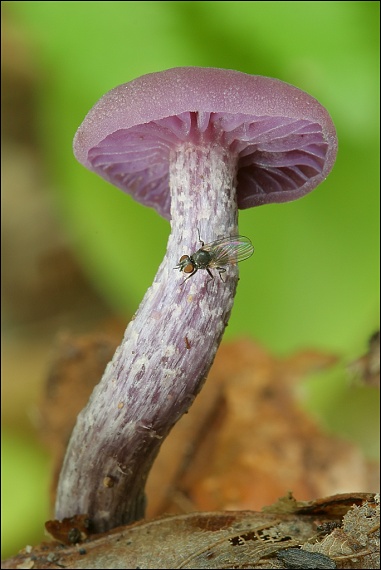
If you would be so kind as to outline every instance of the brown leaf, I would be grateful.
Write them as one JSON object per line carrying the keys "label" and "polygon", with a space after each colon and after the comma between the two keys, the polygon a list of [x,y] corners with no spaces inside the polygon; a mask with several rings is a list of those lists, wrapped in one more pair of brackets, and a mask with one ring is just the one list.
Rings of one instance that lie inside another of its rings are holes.
{"label": "brown leaf", "polygon": [[[259,509],[275,501],[289,490],[305,500],[359,489],[378,490],[378,484],[371,481],[374,472],[354,445],[324,433],[298,403],[297,392],[300,380],[307,374],[336,365],[337,357],[316,351],[304,351],[285,359],[275,358],[251,341],[245,340],[224,345],[220,348],[206,383],[188,413],[178,422],[164,442],[150,474],[147,485],[148,508],[146,515],[150,518],[166,513],[179,513],[208,510],[243,509]],[[121,328],[119,322],[112,334],[92,335],[77,338],[66,335],[59,340],[49,377],[42,413],[44,438],[50,445],[55,457],[55,470],[54,489],[65,449],[78,412],[84,407],[94,386],[99,380],[121,337]]]}
{"label": "brown leaf", "polygon": [[[51,544],[44,543],[35,548],[28,547],[16,556],[4,562],[1,568],[97,568],[101,569],[128,568],[280,568],[375,568],[379,557],[375,530],[379,517],[379,507],[373,496],[364,495],[361,501],[358,494],[353,500],[359,504],[347,509],[344,517],[325,514],[317,522],[315,512],[319,507],[312,502],[304,507],[303,514],[298,513],[212,512],[166,517],[117,529],[75,546],[65,546],[55,542]],[[343,503],[339,496],[324,500],[336,512],[335,501],[339,501],[341,510]],[[303,566],[291,566],[283,564],[292,561],[296,565],[301,556],[296,549],[304,549]],[[317,529],[328,528],[330,524],[335,526],[330,535]],[[356,528],[360,528],[360,535],[355,536]]]}
{"label": "brown leaf", "polygon": [[[156,516],[164,512],[175,513],[194,510],[257,509],[271,503],[291,489],[296,495],[306,500],[359,489],[377,490],[379,486],[372,483],[373,471],[356,446],[325,433],[299,405],[297,395],[298,385],[303,376],[338,363],[334,356],[312,351],[298,353],[287,359],[274,358],[253,342],[248,340],[226,344],[221,347],[204,388],[187,415],[175,427],[163,445],[157,461],[154,465],[148,483],[148,516]],[[156,478],[163,478],[166,463],[170,465],[170,477],[166,487],[164,480],[159,491],[155,486]]]}
{"label": "brown leaf", "polygon": [[61,521],[55,520],[50,520],[45,523],[45,528],[47,532],[51,537],[64,544],[76,544],[85,540],[89,537],[91,528],[91,521],[87,515],[76,515],[69,518],[65,518]]}

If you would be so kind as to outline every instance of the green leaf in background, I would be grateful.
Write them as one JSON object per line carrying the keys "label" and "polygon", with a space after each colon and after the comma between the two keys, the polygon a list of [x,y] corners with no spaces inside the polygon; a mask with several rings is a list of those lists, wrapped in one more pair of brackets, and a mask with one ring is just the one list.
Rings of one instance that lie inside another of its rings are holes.
{"label": "green leaf in background", "polygon": [[41,85],[41,134],[50,162],[63,222],[73,237],[73,246],[95,285],[116,309],[129,315],[136,309],[155,273],[166,246],[169,225],[153,213],[76,164],[70,146],[76,129],[95,101],[111,88],[143,74],[175,66],[192,65],[233,68],[249,73],[275,76],[308,91],[327,107],[337,127],[339,142],[339,155],[332,174],[314,193],[295,203],[258,208],[241,214],[239,231],[251,237],[256,249],[255,257],[241,268],[241,281],[227,337],[249,334],[275,351],[285,352],[308,345],[343,352],[358,352],[377,323],[378,307],[379,197],[377,180],[378,168],[378,4],[372,2],[29,2],[5,3],[20,19],[35,42],[37,54],[46,75]]}
{"label": "green leaf in background", "polygon": [[[9,556],[27,544],[35,544],[44,539],[44,529],[43,522],[49,518],[49,497],[48,493],[50,478],[49,460],[46,453],[41,451],[41,447],[30,437],[26,438],[24,433],[20,434],[15,433],[3,432],[1,441],[2,451],[2,491],[1,495],[2,511],[2,558]],[[36,514],[42,518],[40,526],[36,525]]]}

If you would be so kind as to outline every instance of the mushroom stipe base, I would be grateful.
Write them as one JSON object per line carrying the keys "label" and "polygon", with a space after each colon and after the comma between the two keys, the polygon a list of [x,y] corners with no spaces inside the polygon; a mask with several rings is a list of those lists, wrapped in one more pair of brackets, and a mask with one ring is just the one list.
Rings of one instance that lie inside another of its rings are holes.
{"label": "mushroom stipe base", "polygon": [[[226,266],[226,280],[215,279],[206,286],[204,272],[198,271],[184,288],[173,273],[173,260],[182,249],[195,250],[194,229],[198,226],[208,240],[217,235],[237,235],[237,209],[235,187],[235,163],[223,148],[185,146],[173,153],[170,170],[170,180],[172,211],[172,231],[169,237],[166,255],[133,320],[128,324],[123,341],[94,391],[87,406],[79,415],[70,441],[59,481],[56,505],[56,518],[61,519],[70,515],[87,513],[98,533],[118,525],[129,523],[144,517],[144,487],[151,466],[165,437],[176,422],[187,411],[203,384],[213,361],[231,312],[238,279],[238,265]],[[103,487],[104,477],[111,477],[114,483],[113,487]],[[192,350],[186,348],[183,338],[187,338]]]}

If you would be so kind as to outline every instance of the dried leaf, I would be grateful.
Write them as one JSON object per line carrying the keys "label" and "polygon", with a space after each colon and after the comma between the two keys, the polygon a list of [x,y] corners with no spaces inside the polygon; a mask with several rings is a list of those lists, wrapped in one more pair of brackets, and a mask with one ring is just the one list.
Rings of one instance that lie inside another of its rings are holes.
{"label": "dried leaf", "polygon": [[[379,561],[379,548],[375,532],[379,516],[379,509],[372,495],[356,495],[352,502],[358,504],[348,508],[344,518],[329,514],[341,510],[350,500],[347,495],[343,501],[340,496],[324,499],[327,512],[317,520],[316,514],[323,506],[312,502],[308,505],[299,502],[296,512],[289,514],[242,512],[211,512],[167,517],[119,528],[74,546],[67,546],[54,542],[50,544],[44,543],[37,548],[28,547],[16,556],[4,562],[1,568],[97,568],[101,569],[132,568],[202,568],[206,569],[227,568],[345,568],[376,568]],[[336,525],[332,533],[322,537],[321,527],[328,529],[330,525]],[[361,529],[361,537],[352,540],[356,525]],[[351,546],[346,547],[344,536],[352,539]],[[306,565],[300,566],[301,556]],[[294,549],[303,549],[304,555]],[[327,564],[322,566],[324,560]]]}
{"label": "dried leaf", "polygon": [[[236,509],[259,509],[271,503],[291,489],[298,496],[306,500],[359,489],[378,491],[379,473],[368,464],[358,449],[354,445],[324,433],[298,403],[297,392],[300,379],[317,370],[328,368],[338,362],[334,356],[319,352],[305,351],[283,359],[275,358],[251,341],[245,340],[224,345],[220,348],[207,381],[188,413],[178,422],[164,442],[151,471],[146,488],[148,502],[147,517],[151,518],[166,513],[181,513],[194,511]],[[93,388],[100,378],[122,335],[119,322],[114,334],[74,338],[67,336],[61,338],[57,345],[56,356],[51,369],[42,411],[44,439],[48,441],[55,456],[54,490],[67,442],[79,410],[84,407]]]}
{"label": "dried leaf", "polygon": [[353,505],[344,516],[341,528],[336,528],[329,534],[322,539],[313,544],[307,543],[302,546],[303,549],[310,552],[320,553],[331,557],[335,559],[340,568],[379,568],[380,560],[379,556],[380,546],[379,534],[380,522],[380,496],[377,495],[372,499],[365,501],[360,505]]}
{"label": "dried leaf", "polygon": [[70,545],[71,544],[77,544],[85,540],[89,537],[91,528],[91,521],[87,515],[76,515],[69,518],[65,518],[61,521],[55,520],[50,520],[45,523],[45,528],[47,532],[51,537],[64,544]]}
{"label": "dried leaf", "polygon": [[[299,382],[305,376],[317,370],[329,368],[338,361],[331,355],[310,351],[299,353],[287,359],[275,358],[249,340],[223,345],[218,353],[204,389],[198,397],[186,418],[189,428],[185,430],[181,420],[164,443],[158,459],[169,458],[174,442],[182,442],[183,452],[177,444],[175,456],[178,462],[177,476],[156,494],[152,490],[159,468],[165,470],[165,462],[154,464],[147,486],[148,504],[148,516],[156,516],[164,512],[178,513],[195,510],[258,509],[271,503],[291,489],[295,495],[307,500],[336,493],[351,492],[354,488],[377,491],[379,486],[371,480],[374,472],[356,446],[325,433],[299,404],[297,394]],[[204,416],[197,413],[204,401]],[[155,495],[155,506],[150,500]],[[206,389],[211,390],[207,398]],[[215,390],[211,398],[213,386]]]}

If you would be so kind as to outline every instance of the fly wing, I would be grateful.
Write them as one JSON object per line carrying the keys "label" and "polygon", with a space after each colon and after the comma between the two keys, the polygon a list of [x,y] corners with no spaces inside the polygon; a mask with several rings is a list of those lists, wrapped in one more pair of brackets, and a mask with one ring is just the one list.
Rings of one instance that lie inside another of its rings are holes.
{"label": "fly wing", "polygon": [[202,249],[208,251],[211,255],[212,259],[210,263],[210,267],[219,267],[231,264],[235,264],[248,258],[253,254],[254,248],[249,238],[242,236],[234,236],[232,237],[223,238],[204,245]]}

